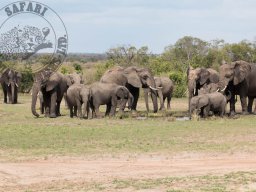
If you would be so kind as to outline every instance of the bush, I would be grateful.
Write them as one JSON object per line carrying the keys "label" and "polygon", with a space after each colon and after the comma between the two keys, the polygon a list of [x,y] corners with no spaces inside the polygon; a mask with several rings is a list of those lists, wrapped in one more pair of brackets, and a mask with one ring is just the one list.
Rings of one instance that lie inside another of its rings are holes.
{"label": "bush", "polygon": [[172,72],[171,74],[170,72],[169,78],[173,81],[175,86],[174,85],[173,97],[180,98],[186,96],[186,92],[187,88],[186,83],[186,75],[185,75],[181,72]]}
{"label": "bush", "polygon": [[108,61],[105,63],[100,63],[96,65],[96,79],[97,81],[100,80],[100,79],[105,72],[112,67],[116,65],[112,62]]}
{"label": "bush", "polygon": [[20,92],[24,93],[28,93],[31,89],[33,84],[33,76],[31,68],[26,68],[22,73],[22,77],[20,87],[19,86]]}

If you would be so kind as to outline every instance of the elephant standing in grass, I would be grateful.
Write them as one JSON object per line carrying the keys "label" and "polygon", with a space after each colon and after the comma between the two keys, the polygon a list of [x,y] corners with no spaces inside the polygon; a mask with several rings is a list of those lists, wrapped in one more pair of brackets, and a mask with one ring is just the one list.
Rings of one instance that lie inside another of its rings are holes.
{"label": "elephant standing in grass", "polygon": [[37,117],[39,117],[39,115],[36,111],[36,104],[39,91],[41,91],[43,96],[43,99],[45,107],[45,116],[49,117],[54,118],[61,115],[60,112],[60,104],[63,97],[64,92],[66,92],[68,87],[71,86],[72,82],[70,78],[58,72],[54,72],[47,71],[40,73],[36,74],[35,80],[33,84],[32,91],[32,97],[31,110],[33,115]]}
{"label": "elephant standing in grass", "polygon": [[130,67],[125,68],[121,67],[115,67],[105,72],[100,81],[100,82],[105,83],[116,83],[114,84],[125,86],[130,92],[133,96],[134,100],[131,107],[132,110],[136,110],[139,96],[139,92],[140,88],[149,88],[153,91],[150,91],[153,104],[153,108],[154,112],[157,112],[158,108],[157,97],[157,93],[158,89],[156,87],[155,81],[152,73],[148,68]]}
{"label": "elephant standing in grass", "polygon": [[[229,64],[225,63],[221,65],[219,70],[220,72],[220,76],[219,87],[221,91],[227,90],[231,92],[232,96],[230,100],[230,115],[234,115],[236,113],[235,110],[235,95],[239,95],[240,97],[242,109],[242,114],[245,114],[252,113],[252,107],[253,101],[256,96],[256,65],[243,61],[236,61]],[[247,97],[249,98],[249,102],[247,107]],[[254,112],[256,115],[256,109],[255,107]]]}
{"label": "elephant standing in grass", "polygon": [[231,97],[231,93],[227,96],[226,96],[219,92],[215,92],[211,93],[203,94],[193,97],[191,100],[190,105],[190,119],[192,114],[196,109],[197,114],[199,113],[201,117],[208,117],[210,111],[221,116],[222,118],[225,114],[225,110],[227,103],[227,102]]}
{"label": "elephant standing in grass", "polygon": [[219,75],[217,71],[213,69],[209,68],[208,69],[204,68],[198,68],[194,69],[191,67],[189,67],[187,73],[188,84],[189,102],[189,107],[190,105],[190,101],[193,96],[197,96],[198,94],[199,89],[203,87],[205,85],[212,83],[218,83],[219,81]]}
{"label": "elephant standing in grass", "polygon": [[[159,110],[164,110],[165,108],[164,103],[167,98],[167,108],[169,111],[171,107],[170,104],[171,99],[174,87],[174,85],[172,81],[167,77],[154,77],[155,83],[158,90],[157,92],[157,96],[159,97],[160,102],[160,106]],[[148,98],[148,94],[149,96],[150,89],[144,89],[145,102],[146,104],[147,111],[149,111]]]}
{"label": "elephant standing in grass", "polygon": [[9,98],[8,103],[15,104],[18,102],[18,88],[21,81],[22,76],[21,73],[15,71],[11,69],[6,69],[3,73],[0,78],[0,80],[2,87],[4,95],[4,103],[7,103],[7,97]]}
{"label": "elephant standing in grass", "polygon": [[[82,84],[74,84],[70,86],[67,91],[67,102],[70,112],[70,117],[73,118],[73,116],[76,116],[80,118],[88,118],[89,114],[89,105],[90,93],[90,89],[84,85]],[[83,111],[82,108],[82,104],[83,106]],[[77,113],[78,111],[78,115]]]}
{"label": "elephant standing in grass", "polygon": [[[91,98],[90,99],[90,106],[92,110],[92,116],[95,117],[100,117],[99,109],[100,105],[107,105],[106,109],[105,116],[114,116],[116,111],[118,100],[120,100],[119,105],[119,111],[122,115],[124,111],[127,102],[132,103],[133,102],[133,98],[128,89],[124,86],[116,85],[118,84],[107,83],[95,82],[97,83],[93,83],[90,87]],[[130,100],[132,101],[127,101]]]}

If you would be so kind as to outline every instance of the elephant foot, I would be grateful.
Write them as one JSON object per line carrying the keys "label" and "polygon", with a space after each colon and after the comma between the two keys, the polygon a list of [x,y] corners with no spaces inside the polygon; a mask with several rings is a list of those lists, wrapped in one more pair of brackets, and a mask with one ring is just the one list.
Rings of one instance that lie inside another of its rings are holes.
{"label": "elephant foot", "polygon": [[55,113],[54,114],[50,114],[50,116],[48,117],[52,118],[56,118],[57,117]]}
{"label": "elephant foot", "polygon": [[256,111],[255,111],[251,113],[254,115],[256,115]]}
{"label": "elephant foot", "polygon": [[249,115],[249,112],[245,111],[244,112],[243,110],[242,115]]}
{"label": "elephant foot", "polygon": [[236,115],[236,112],[235,111],[231,111],[230,114],[231,118],[232,117]]}

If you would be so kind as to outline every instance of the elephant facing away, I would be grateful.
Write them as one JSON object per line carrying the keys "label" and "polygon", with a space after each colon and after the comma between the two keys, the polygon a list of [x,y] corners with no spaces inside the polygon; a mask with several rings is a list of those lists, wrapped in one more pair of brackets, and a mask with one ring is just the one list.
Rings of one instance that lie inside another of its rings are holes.
{"label": "elephant facing away", "polygon": [[191,98],[198,95],[198,93],[199,89],[203,87],[205,85],[212,83],[218,83],[219,81],[219,75],[217,71],[213,69],[209,68],[198,68],[194,69],[191,67],[189,67],[187,73],[188,86],[189,100],[189,107]]}
{"label": "elephant facing away", "polygon": [[[174,87],[174,85],[172,81],[167,77],[154,77],[155,83],[158,90],[157,92],[157,96],[159,97],[160,102],[160,106],[159,110],[164,110],[165,108],[164,103],[167,98],[167,108],[169,111],[171,107],[170,104],[171,99]],[[150,89],[144,89],[144,93],[146,106],[147,111],[149,111],[148,98],[149,92],[150,94]]]}
{"label": "elephant facing away", "polygon": [[[89,105],[90,93],[90,89],[84,85],[82,84],[74,84],[70,86],[67,91],[67,102],[70,112],[70,117],[73,118],[73,116],[77,116],[80,118],[88,118],[89,114]],[[82,103],[83,105],[83,111],[82,108]],[[77,113],[78,111],[78,115]]]}
{"label": "elephant facing away", "polygon": [[100,117],[99,109],[100,105],[106,105],[106,109],[105,116],[114,116],[115,114],[118,102],[119,100],[119,113],[123,114],[125,107],[127,102],[132,103],[133,98],[129,91],[126,87],[111,83],[106,83],[96,82],[91,85],[90,88],[91,97],[90,98],[90,106],[92,110],[92,117]]}
{"label": "elephant facing away", "polygon": [[124,86],[129,90],[132,95],[134,99],[134,100],[131,107],[132,110],[136,110],[139,96],[139,92],[140,88],[149,88],[153,91],[151,91],[151,96],[153,104],[154,112],[157,112],[158,108],[157,97],[157,93],[158,89],[156,87],[155,81],[152,73],[148,68],[130,67],[125,68],[117,66],[113,68],[106,71],[103,75],[100,81],[100,82],[105,83],[115,83],[115,84]]}
{"label": "elephant facing away", "polygon": [[15,71],[11,69],[6,69],[1,76],[0,80],[2,87],[4,95],[4,103],[7,103],[7,96],[8,98],[8,103],[15,104],[18,102],[18,88],[21,81],[22,76],[21,73]]}
{"label": "elephant facing away", "polygon": [[48,71],[47,74],[38,73],[35,78],[32,89],[32,97],[31,110],[33,115],[37,117],[39,117],[39,115],[36,111],[36,107],[37,97],[40,90],[42,92],[45,109],[45,116],[48,117],[54,118],[58,116],[60,116],[60,104],[63,97],[64,92],[66,92],[67,88],[72,85],[71,79],[58,72],[52,72]]}

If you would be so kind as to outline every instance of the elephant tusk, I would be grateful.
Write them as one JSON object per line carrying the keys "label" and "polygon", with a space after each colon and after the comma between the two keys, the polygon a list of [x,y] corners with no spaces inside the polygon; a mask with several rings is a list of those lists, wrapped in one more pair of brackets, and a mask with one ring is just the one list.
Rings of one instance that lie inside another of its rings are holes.
{"label": "elephant tusk", "polygon": [[157,89],[162,89],[164,87],[157,87]]}
{"label": "elephant tusk", "polygon": [[228,87],[226,85],[221,91],[221,92],[226,91],[224,90]]}
{"label": "elephant tusk", "polygon": [[193,92],[195,96],[196,92],[196,89],[194,87],[194,92]]}
{"label": "elephant tusk", "polygon": [[18,87],[19,87],[17,83],[14,84]]}
{"label": "elephant tusk", "polygon": [[10,84],[10,82],[8,85],[9,88]]}
{"label": "elephant tusk", "polygon": [[219,88],[215,91],[218,92],[219,92]]}
{"label": "elephant tusk", "polygon": [[149,88],[155,91],[157,91],[159,90],[150,86],[149,87]]}

